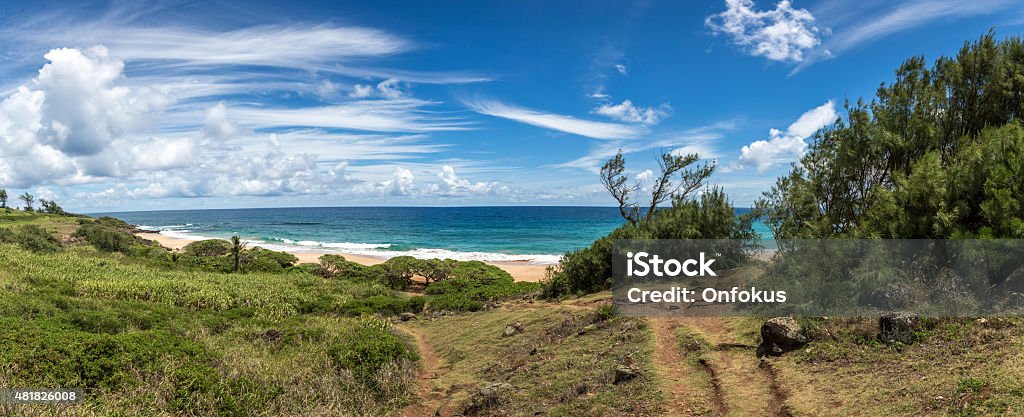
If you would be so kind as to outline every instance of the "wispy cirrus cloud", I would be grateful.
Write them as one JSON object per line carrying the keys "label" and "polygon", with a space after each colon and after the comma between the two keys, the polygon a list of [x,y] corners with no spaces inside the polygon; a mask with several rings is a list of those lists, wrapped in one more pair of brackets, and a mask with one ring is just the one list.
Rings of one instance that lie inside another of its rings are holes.
{"label": "wispy cirrus cloud", "polygon": [[646,132],[644,128],[637,126],[586,120],[580,119],[570,116],[529,109],[490,100],[464,100],[464,104],[475,112],[486,115],[503,118],[539,127],[597,139],[603,139],[607,140],[636,138]]}

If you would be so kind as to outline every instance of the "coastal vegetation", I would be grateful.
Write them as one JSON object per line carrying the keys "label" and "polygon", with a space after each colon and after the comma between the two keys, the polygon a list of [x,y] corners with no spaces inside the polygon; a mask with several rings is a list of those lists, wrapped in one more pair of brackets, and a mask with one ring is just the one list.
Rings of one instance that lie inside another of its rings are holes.
{"label": "coastal vegetation", "polygon": [[[390,319],[404,313],[433,314],[486,309],[487,304],[535,292],[537,284],[517,283],[503,270],[477,262],[424,262],[402,258],[367,268],[336,255],[327,255],[317,264],[299,264],[293,255],[221,240],[196,241],[178,253],[133,234],[133,227],[117,219],[18,211],[0,214],[0,370],[0,387],[84,387],[88,400],[84,406],[61,406],[59,413],[142,415],[305,415],[325,412],[335,415],[383,415],[403,407],[413,398],[411,386],[419,357],[406,334],[393,328]],[[418,285],[421,296],[402,292]],[[16,413],[46,410],[42,408],[19,408]],[[1,407],[0,414],[16,411]]]}

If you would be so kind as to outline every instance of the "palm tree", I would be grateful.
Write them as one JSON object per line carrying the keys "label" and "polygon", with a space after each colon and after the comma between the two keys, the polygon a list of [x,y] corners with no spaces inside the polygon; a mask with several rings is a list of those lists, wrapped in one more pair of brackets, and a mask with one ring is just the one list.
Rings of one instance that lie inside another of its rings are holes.
{"label": "palm tree", "polygon": [[232,245],[231,249],[231,253],[233,257],[234,261],[234,272],[239,272],[240,268],[241,258],[247,244],[247,243],[242,241],[238,235],[233,235],[230,240]]}
{"label": "palm tree", "polygon": [[24,194],[19,197],[25,204],[25,211],[29,211],[29,212],[33,211],[33,210],[32,206],[35,200],[34,196],[33,196],[27,192],[24,193]]}

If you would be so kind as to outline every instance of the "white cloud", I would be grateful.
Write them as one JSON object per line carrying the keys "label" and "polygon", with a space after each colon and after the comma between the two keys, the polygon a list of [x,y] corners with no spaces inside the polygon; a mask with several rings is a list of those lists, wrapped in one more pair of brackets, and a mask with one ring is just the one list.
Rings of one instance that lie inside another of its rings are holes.
{"label": "white cloud", "polygon": [[464,103],[471,109],[482,114],[504,118],[531,125],[597,139],[626,139],[635,138],[646,131],[642,128],[634,126],[577,119],[571,116],[548,113],[522,108],[494,101],[473,101]]}
{"label": "white cloud", "polygon": [[756,11],[753,0],[726,0],[726,11],[707,17],[704,23],[716,34],[721,33],[730,36],[733,42],[745,48],[751,55],[764,57],[771,60],[798,62],[804,60],[804,53],[820,44],[819,29],[815,24],[815,17],[805,9],[794,9],[788,0],[779,1],[774,10]]}
{"label": "white cloud", "polygon": [[355,98],[366,98],[371,96],[374,92],[373,86],[357,84],[353,86],[353,91],[349,93],[349,96]]}
{"label": "white cloud", "polygon": [[340,86],[336,84],[329,80],[324,80],[318,84],[316,90],[317,95],[323,98],[328,98],[332,97],[336,95],[340,89]]}
{"label": "white cloud", "polygon": [[401,81],[395,78],[389,78],[377,84],[375,89],[372,85],[365,85],[357,84],[353,86],[353,90],[349,94],[350,97],[357,98],[363,98],[378,97],[386,99],[394,100],[409,96],[408,88],[408,84]]}
{"label": "white cloud", "polygon": [[411,171],[405,168],[397,167],[391,179],[383,181],[380,185],[380,189],[387,194],[399,196],[409,195],[412,191],[415,178]]}
{"label": "white cloud", "polygon": [[798,161],[806,151],[807,147],[806,138],[812,135],[820,129],[834,122],[837,116],[832,100],[804,113],[784,132],[774,129],[770,129],[769,140],[758,140],[743,147],[737,165],[730,169],[738,169],[746,167],[754,167],[758,173],[762,173],[775,166]]}
{"label": "white cloud", "polygon": [[134,168],[140,170],[164,170],[190,166],[193,161],[198,149],[194,141],[189,138],[173,138],[167,139],[155,138],[148,141],[131,146],[129,151]]}
{"label": "white cloud", "polygon": [[890,34],[922,25],[934,20],[949,17],[961,18],[989,13],[1012,6],[1019,3],[1008,0],[980,0],[972,1],[944,0],[918,1],[901,4],[890,11],[879,16],[872,16],[864,21],[853,25],[847,30],[839,31],[829,44],[829,49],[837,53],[859,44],[880,38]]}
{"label": "white cloud", "polygon": [[830,100],[822,105],[803,113],[798,119],[787,128],[787,134],[805,138],[810,136],[823,127],[835,122],[837,115],[833,101]]}
{"label": "white cloud", "polygon": [[112,158],[102,156],[116,139],[153,125],[156,117],[172,100],[164,94],[149,88],[130,88],[115,84],[123,79],[123,62],[110,56],[104,47],[94,47],[83,51],[65,48],[52,50],[44,56],[48,61],[32,81],[20,87],[0,104],[0,167],[0,180],[9,185],[23,187],[43,183],[75,183],[89,181],[88,177],[114,171]]}
{"label": "white cloud", "polygon": [[565,168],[580,169],[595,173],[599,172],[602,164],[621,150],[626,155],[656,149],[660,151],[667,151],[677,154],[685,154],[696,153],[703,159],[714,158],[718,156],[718,151],[714,145],[714,141],[721,139],[723,134],[719,131],[735,128],[731,123],[717,123],[712,125],[696,128],[660,139],[648,141],[617,141],[600,143],[583,156],[568,162],[552,165],[555,168]]}
{"label": "white cloud", "polygon": [[510,189],[498,182],[472,182],[460,177],[455,173],[455,169],[449,165],[444,165],[438,176],[442,181],[443,190],[448,193],[468,192],[474,194],[481,194],[507,192]]}
{"label": "white cloud", "polygon": [[636,106],[629,100],[625,100],[619,104],[605,103],[594,110],[595,113],[609,117],[613,119],[629,123],[638,123],[646,125],[653,125],[657,124],[664,118],[669,116],[671,112],[671,107],[667,104],[663,104],[657,107],[644,107]]}
{"label": "white cloud", "polygon": [[422,132],[467,130],[471,128],[463,121],[452,117],[440,117],[422,108],[437,103],[409,98],[401,98],[390,100],[363,100],[330,106],[299,108],[232,107],[233,118],[238,122],[255,129],[282,127],[312,127],[387,132]]}
{"label": "white cloud", "polygon": [[225,139],[229,139],[246,132],[246,130],[230,120],[228,117],[227,108],[224,102],[220,102],[206,110],[203,131],[204,136],[212,138]]}
{"label": "white cloud", "polygon": [[118,25],[114,22],[95,22],[90,24],[53,28],[43,33],[32,33],[28,35],[40,41],[52,43],[104,44],[125,60],[134,61],[169,61],[167,65],[204,66],[225,66],[249,65],[287,68],[312,69],[346,59],[388,56],[412,50],[413,44],[405,39],[379,30],[359,27],[266,25],[221,32],[175,27]]}
{"label": "white cloud", "polygon": [[628,76],[628,72],[626,66],[622,64],[617,64],[616,63],[615,68],[620,75],[624,76]]}

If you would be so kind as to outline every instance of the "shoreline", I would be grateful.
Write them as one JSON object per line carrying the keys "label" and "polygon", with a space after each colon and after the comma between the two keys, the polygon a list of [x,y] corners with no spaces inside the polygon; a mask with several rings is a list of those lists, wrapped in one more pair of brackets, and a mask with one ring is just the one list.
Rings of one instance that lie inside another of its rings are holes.
{"label": "shoreline", "polygon": [[[486,264],[492,265],[506,271],[517,281],[538,282],[545,277],[546,269],[549,265],[538,265],[525,262],[491,262],[485,261]],[[348,260],[367,266],[383,263],[386,258],[346,253],[342,251],[335,252],[317,251],[298,251],[288,250],[287,252],[297,257],[300,263],[319,263],[319,257],[326,254],[335,254],[342,255]],[[140,230],[133,233],[144,239],[156,241],[162,246],[172,249],[180,249],[194,241],[189,239],[164,235],[155,231]]]}

